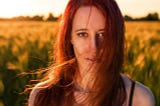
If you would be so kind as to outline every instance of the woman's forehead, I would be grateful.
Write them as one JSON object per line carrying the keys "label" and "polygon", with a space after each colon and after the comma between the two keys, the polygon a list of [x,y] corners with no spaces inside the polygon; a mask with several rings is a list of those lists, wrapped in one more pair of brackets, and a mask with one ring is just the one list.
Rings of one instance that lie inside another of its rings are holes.
{"label": "woman's forehead", "polygon": [[94,6],[83,6],[79,8],[76,13],[73,20],[73,27],[82,27],[82,26],[86,28],[87,28],[87,26],[102,27],[106,26],[104,25],[105,23],[105,17],[101,11]]}

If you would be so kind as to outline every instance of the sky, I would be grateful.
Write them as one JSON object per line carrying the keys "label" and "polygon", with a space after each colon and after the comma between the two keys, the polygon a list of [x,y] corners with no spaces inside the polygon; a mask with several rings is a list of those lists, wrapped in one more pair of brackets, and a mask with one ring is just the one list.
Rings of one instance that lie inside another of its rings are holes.
{"label": "sky", "polygon": [[[63,13],[64,10],[68,1],[69,0],[0,0],[0,17],[9,18],[17,16],[24,16],[31,15],[29,16],[38,15],[43,15],[47,16],[50,13],[55,14],[53,15],[57,16],[62,13]],[[128,15],[134,17],[140,17],[145,16],[149,13],[158,12],[160,17],[160,0],[116,0],[121,10],[123,15]]]}

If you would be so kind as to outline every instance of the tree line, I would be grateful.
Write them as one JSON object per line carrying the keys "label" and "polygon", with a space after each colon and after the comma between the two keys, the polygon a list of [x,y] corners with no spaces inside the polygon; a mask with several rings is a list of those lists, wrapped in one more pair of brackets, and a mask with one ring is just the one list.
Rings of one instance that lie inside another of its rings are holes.
{"label": "tree line", "polygon": [[130,17],[132,16],[125,15],[124,18],[126,21],[156,21],[160,20],[159,17],[158,13],[154,12],[156,13],[151,13],[147,14],[145,17],[135,18]]}
{"label": "tree line", "polygon": [[[51,13],[49,13],[47,18],[46,18],[42,15],[28,16],[19,16],[11,18],[0,18],[0,21],[56,21],[60,18],[61,18],[62,15],[56,16],[55,16]],[[160,21],[159,16],[157,12],[153,13],[148,13],[146,16],[138,18],[134,18],[128,15],[124,15],[125,22],[126,21],[159,21],[159,19]]]}
{"label": "tree line", "polygon": [[62,15],[56,16],[55,16],[51,13],[49,13],[47,18],[46,19],[44,15],[27,16],[19,16],[11,18],[0,18],[0,21],[57,21],[61,16]]}

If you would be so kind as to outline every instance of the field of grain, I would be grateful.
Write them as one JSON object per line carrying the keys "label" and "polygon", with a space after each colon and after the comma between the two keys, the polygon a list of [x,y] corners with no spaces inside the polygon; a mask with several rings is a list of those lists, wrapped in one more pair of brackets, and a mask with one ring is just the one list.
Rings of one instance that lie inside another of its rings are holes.
{"label": "field of grain", "polygon": [[[27,85],[32,84],[28,81],[41,77],[40,75],[22,75],[21,73],[25,72],[29,72],[38,69],[43,68],[48,66],[48,63],[52,61],[53,57],[52,53],[53,49],[54,39],[58,29],[56,22],[37,22],[15,21],[17,22],[9,21],[1,21],[0,24],[0,106],[21,106],[26,104],[28,94],[22,93],[27,86]],[[127,74],[134,79],[148,86],[152,91],[155,97],[156,101],[156,105],[159,106],[160,104],[160,87],[159,89],[160,83],[160,48],[159,50],[160,42],[160,22],[126,22],[126,32],[125,34],[126,38],[125,43],[126,41],[126,56],[124,65],[123,72]]]}
{"label": "field of grain", "polygon": [[126,73],[134,79],[146,85],[151,89],[154,94],[156,101],[156,106],[159,106],[160,104],[160,87],[159,89],[160,83],[160,75],[159,77],[160,71],[160,28],[160,22],[127,22],[126,25],[126,35],[125,33],[126,39],[126,61],[124,65],[124,72]]}

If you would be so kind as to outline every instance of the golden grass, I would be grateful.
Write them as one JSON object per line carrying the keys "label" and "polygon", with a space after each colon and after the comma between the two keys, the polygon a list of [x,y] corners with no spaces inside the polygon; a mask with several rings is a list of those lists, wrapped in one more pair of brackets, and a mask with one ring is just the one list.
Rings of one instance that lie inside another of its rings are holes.
{"label": "golden grass", "polygon": [[[48,22],[14,21],[0,21],[0,59],[1,57],[0,64],[0,68],[4,70],[0,72],[0,82],[2,74],[5,74],[5,70],[9,69],[16,70],[19,72],[27,71],[31,69],[36,69],[32,68],[33,64],[37,65],[37,69],[42,66],[46,66],[46,62],[44,65],[43,60],[49,62],[48,55],[49,50],[53,47],[54,38],[57,33],[58,27],[56,22]],[[160,91],[159,87],[160,83],[160,48],[159,50],[160,42],[160,22],[125,22],[126,27],[126,31],[125,35],[126,39],[126,57],[123,72],[127,74],[133,78],[133,79],[141,82],[148,86],[153,92],[155,96],[157,102],[157,106],[160,104]],[[42,60],[41,63],[34,60],[37,59]],[[10,85],[9,85],[4,89],[8,90]],[[25,79],[26,81],[31,79]],[[9,76],[6,75],[6,77],[11,77]],[[14,85],[17,86],[19,85]],[[21,99],[23,98],[18,98]]]}

